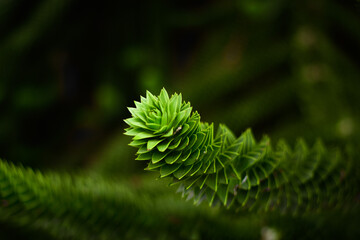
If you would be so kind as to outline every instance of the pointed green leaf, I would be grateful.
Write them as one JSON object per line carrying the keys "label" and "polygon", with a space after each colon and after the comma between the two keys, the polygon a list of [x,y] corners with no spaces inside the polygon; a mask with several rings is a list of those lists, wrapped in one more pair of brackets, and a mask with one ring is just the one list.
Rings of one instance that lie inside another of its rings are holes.
{"label": "pointed green leaf", "polygon": [[158,100],[158,98],[156,97],[148,91],[146,91],[146,98],[148,99],[149,103],[150,103],[156,107]]}
{"label": "pointed green leaf", "polygon": [[160,125],[156,123],[148,123],[147,121],[146,125],[150,128],[155,131],[159,130],[161,125]]}
{"label": "pointed green leaf", "polygon": [[[169,139],[171,140],[167,140],[163,142],[158,145],[157,144],[157,149],[161,152],[163,152],[167,150],[170,144],[173,140],[174,139]],[[163,140],[165,140],[164,138]]]}
{"label": "pointed green leaf", "polygon": [[136,136],[138,134],[143,132],[145,130],[138,128],[129,128],[129,130],[128,130],[123,134],[130,136]]}
{"label": "pointed green leaf", "polygon": [[197,134],[197,140],[196,142],[192,148],[193,149],[195,150],[199,148],[203,142],[205,138],[206,135],[204,133],[200,132],[198,133]]}
{"label": "pointed green leaf", "polygon": [[219,184],[217,192],[217,195],[225,207],[227,205],[228,191],[228,186],[229,185]]}
{"label": "pointed green leaf", "polygon": [[154,164],[160,161],[166,157],[170,152],[164,153],[156,151],[152,154],[152,163],[154,163]]}
{"label": "pointed green leaf", "polygon": [[155,164],[150,161],[147,168],[145,169],[148,170],[153,170],[161,167],[165,165],[166,164],[165,162],[161,162],[155,163]]}
{"label": "pointed green leaf", "polygon": [[199,163],[195,163],[193,166],[193,167],[189,173],[190,176],[194,176],[201,168],[203,164],[202,162],[197,162]]}
{"label": "pointed green leaf", "polygon": [[175,164],[169,165],[171,164],[167,164],[165,165],[160,168],[160,174],[162,178],[168,176],[173,173],[180,168],[182,164]]}
{"label": "pointed green leaf", "polygon": [[164,135],[161,136],[163,137],[169,137],[173,135],[173,128],[172,128]]}
{"label": "pointed green leaf", "polygon": [[163,102],[167,102],[169,101],[169,97],[167,92],[164,87],[163,89],[162,87],[162,89],[159,96],[159,100]]}
{"label": "pointed green leaf", "polygon": [[171,99],[170,102],[169,107],[169,111],[172,116],[174,116],[175,119],[177,111],[177,106],[179,101],[177,100],[179,99],[177,94],[174,94]]}
{"label": "pointed green leaf", "polygon": [[151,150],[161,142],[165,139],[150,139],[147,143],[147,150]]}
{"label": "pointed green leaf", "polygon": [[184,149],[188,146],[189,140],[189,138],[187,137],[185,138],[184,138],[180,145],[177,147],[177,151],[180,151]]}
{"label": "pointed green leaf", "polygon": [[129,143],[130,146],[136,147],[140,147],[148,142],[147,141],[146,139],[142,139],[140,140],[135,140]]}
{"label": "pointed green leaf", "polygon": [[142,131],[144,132],[141,132],[134,137],[133,139],[136,140],[146,139],[155,137],[155,135],[151,134],[153,133]]}
{"label": "pointed green leaf", "polygon": [[140,150],[137,151],[138,156],[139,154],[143,154],[147,152],[148,152],[147,146],[146,145],[142,145],[144,146],[140,146],[142,147],[138,149]]}
{"label": "pointed green leaf", "polygon": [[161,126],[161,128],[157,131],[153,133],[156,135],[162,133],[166,130],[167,126]]}
{"label": "pointed green leaf", "polygon": [[173,152],[167,156],[166,157],[165,159],[166,163],[171,164],[175,163],[180,156],[181,154],[181,152]]}
{"label": "pointed green leaf", "polygon": [[183,125],[185,122],[190,116],[190,115],[192,108],[190,108],[192,107],[188,108],[178,113],[176,117],[174,122],[174,126],[176,126]]}
{"label": "pointed green leaf", "polygon": [[254,146],[256,143],[254,138],[250,129],[248,129],[240,136],[244,139],[243,141],[244,143],[241,154],[245,154],[250,151]]}
{"label": "pointed green leaf", "polygon": [[199,188],[202,189],[205,184],[205,183],[209,177],[210,176],[208,173],[207,175],[203,175],[204,177],[205,178],[201,181],[203,182],[201,183]]}
{"label": "pointed green leaf", "polygon": [[185,161],[189,158],[192,152],[193,151],[189,150],[185,152],[186,151],[184,151],[180,158],[182,162],[183,161],[184,162]]}
{"label": "pointed green leaf", "polygon": [[185,162],[185,165],[190,165],[194,164],[199,157],[200,155],[200,150],[198,149],[196,150],[189,156]]}
{"label": "pointed green leaf", "polygon": [[129,112],[131,113],[134,118],[138,118],[142,120],[141,121],[145,122],[147,121],[144,111],[140,109],[128,107]]}
{"label": "pointed green leaf", "polygon": [[152,157],[152,153],[151,152],[147,152],[147,153],[140,154],[136,159],[137,160],[150,160]]}
{"label": "pointed green leaf", "polygon": [[211,176],[207,179],[206,184],[206,185],[212,189],[212,190],[217,191],[217,174],[211,174],[207,176]]}
{"label": "pointed green leaf", "polygon": [[182,140],[181,138],[175,138],[171,145],[167,148],[172,149],[176,149],[178,147]]}
{"label": "pointed green leaf", "polygon": [[187,147],[188,149],[192,149],[193,145],[196,143],[197,139],[197,136],[198,135],[195,134],[191,135],[191,136],[189,140],[188,146]]}
{"label": "pointed green leaf", "polygon": [[181,179],[190,171],[193,166],[194,165],[189,165],[191,166],[183,166],[177,170],[174,174],[175,177],[179,179]]}
{"label": "pointed green leaf", "polygon": [[129,126],[133,127],[137,127],[149,130],[151,130],[144,122],[137,118],[127,118],[129,119],[125,119],[124,122],[128,124]]}

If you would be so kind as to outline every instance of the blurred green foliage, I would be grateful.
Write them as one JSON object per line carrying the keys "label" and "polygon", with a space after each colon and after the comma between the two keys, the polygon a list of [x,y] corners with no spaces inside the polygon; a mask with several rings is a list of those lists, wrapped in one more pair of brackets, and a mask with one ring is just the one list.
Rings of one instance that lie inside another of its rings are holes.
{"label": "blurred green foliage", "polygon": [[[351,0],[286,1],[278,0],[270,2],[244,0],[230,1],[130,1],[0,0],[0,158],[38,169],[74,173],[95,174],[112,182],[141,178],[140,184],[151,179],[141,170],[146,166],[134,161],[134,150],[127,146],[130,139],[123,135],[124,124],[122,119],[129,117],[126,107],[130,105],[148,90],[157,94],[163,86],[172,92],[180,92],[201,114],[204,121],[225,124],[239,136],[247,127],[252,127],[256,137],[267,134],[275,141],[284,137],[292,145],[299,136],[312,143],[319,137],[328,145],[352,149],[355,158],[359,157],[360,123],[360,8],[359,1]],[[243,218],[253,219],[243,229],[242,238],[260,238],[262,227],[273,227],[285,239],[323,239],[338,236],[344,239],[358,239],[360,235],[354,224],[359,224],[359,218],[354,214],[343,215],[329,214],[308,217],[270,216],[254,216],[250,214]],[[0,239],[11,239],[16,236],[25,239],[34,236],[45,239],[56,238],[56,234],[26,225],[19,225],[3,220],[0,225]],[[190,236],[182,235],[178,239],[209,239],[205,231],[200,229]],[[139,230],[138,239],[166,238],[167,233],[149,236]],[[175,190],[170,187],[165,195],[172,196]],[[137,216],[128,216],[129,221],[135,220]],[[178,224],[179,230],[187,225]],[[214,238],[221,239],[215,233]],[[182,204],[180,199],[175,204]],[[190,222],[195,222],[196,216]]]}

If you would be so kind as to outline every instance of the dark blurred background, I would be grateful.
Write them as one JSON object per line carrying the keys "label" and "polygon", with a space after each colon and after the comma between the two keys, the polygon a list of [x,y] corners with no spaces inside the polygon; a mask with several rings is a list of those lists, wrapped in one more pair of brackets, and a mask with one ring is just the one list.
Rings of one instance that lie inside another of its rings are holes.
{"label": "dark blurred background", "polygon": [[[204,121],[225,124],[238,135],[248,127],[252,128],[257,138],[267,133],[275,142],[284,137],[291,145],[300,135],[312,144],[319,136],[327,145],[342,146],[359,143],[360,93],[360,2],[355,0],[309,0],[295,1],[283,0],[263,1],[259,0],[217,1],[167,1],[163,0],[143,1],[21,0],[0,0],[0,158],[39,169],[59,171],[96,170],[105,176],[124,177],[142,173],[143,165],[134,161],[134,150],[127,146],[129,139],[123,135],[124,124],[123,119],[129,117],[128,109],[147,89],[157,95],[163,86],[171,93],[178,92],[198,110]],[[15,234],[16,230],[0,224],[0,230]]]}

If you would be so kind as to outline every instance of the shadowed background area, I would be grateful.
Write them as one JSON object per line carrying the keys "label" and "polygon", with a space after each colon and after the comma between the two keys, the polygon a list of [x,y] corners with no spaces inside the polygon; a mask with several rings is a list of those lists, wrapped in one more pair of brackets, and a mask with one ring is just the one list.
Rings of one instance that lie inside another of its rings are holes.
{"label": "shadowed background area", "polygon": [[[164,86],[170,93],[179,92],[201,115],[203,121],[226,124],[237,136],[250,126],[257,138],[267,133],[274,142],[284,137],[292,145],[298,137],[302,137],[312,144],[319,137],[329,146],[359,146],[360,140],[360,4],[357,0],[305,1],[276,0],[269,2],[254,0],[224,1],[138,1],[0,0],[0,158],[44,171],[91,172],[112,179],[131,179],[136,182],[147,176],[143,171],[144,164],[134,161],[135,150],[127,146],[131,138],[123,135],[125,124],[122,120],[131,116],[126,107],[131,106],[148,90],[157,95]],[[268,220],[258,219],[249,221],[249,231],[259,226],[264,227],[255,234],[243,233],[256,239],[265,238],[267,226],[275,226],[278,235],[285,239],[321,239],[328,238],[357,239],[360,235],[358,228],[359,215],[339,218],[333,215],[322,215],[315,218],[271,216]],[[0,239],[19,237],[26,240],[29,235],[50,240],[46,232],[14,226],[4,220],[0,225]],[[191,234],[192,239],[205,239],[202,234]]]}

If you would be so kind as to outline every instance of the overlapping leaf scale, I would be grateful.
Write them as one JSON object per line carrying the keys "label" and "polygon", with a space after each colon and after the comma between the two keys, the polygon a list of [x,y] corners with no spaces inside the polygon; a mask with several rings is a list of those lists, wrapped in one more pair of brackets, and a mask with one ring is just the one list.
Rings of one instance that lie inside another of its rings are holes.
{"label": "overlapping leaf scale", "polygon": [[[256,211],[269,211],[275,209],[286,212],[300,212],[321,208],[334,207],[347,193],[345,189],[339,192],[340,186],[344,181],[344,172],[348,171],[349,166],[341,166],[339,152],[325,149],[321,141],[317,141],[313,147],[309,148],[305,142],[300,139],[292,150],[283,140],[279,141],[275,149],[272,149],[269,138],[265,136],[257,143],[249,128],[237,138],[225,125],[220,125],[215,136],[213,124],[204,123],[200,122],[200,115],[196,112],[191,114],[191,108],[189,103],[181,102],[181,95],[174,94],[170,99],[163,88],[158,98],[147,92],[147,98],[142,98],[141,103],[136,104],[136,109],[129,109],[132,114],[132,118],[126,121],[130,127],[126,130],[128,135],[134,136],[131,146],[139,147],[137,160],[148,160],[148,170],[156,170],[160,172],[160,177],[171,177],[173,181],[171,185],[179,184],[179,191],[189,199],[193,199],[195,205],[205,201],[212,205],[221,204],[229,208],[248,209]],[[156,131],[149,130],[148,117],[150,111],[161,114],[149,119],[162,122]],[[145,121],[141,122],[145,115]],[[145,112],[140,115],[139,111]],[[148,137],[149,133],[153,135]]]}

